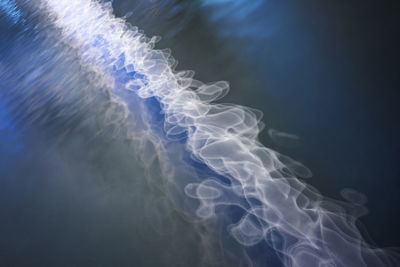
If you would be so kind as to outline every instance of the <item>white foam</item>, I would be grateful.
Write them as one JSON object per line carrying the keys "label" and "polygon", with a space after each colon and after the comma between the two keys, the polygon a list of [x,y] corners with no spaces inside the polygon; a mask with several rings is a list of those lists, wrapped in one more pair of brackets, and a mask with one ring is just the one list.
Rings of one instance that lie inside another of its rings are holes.
{"label": "white foam", "polygon": [[[379,250],[374,250],[364,242],[355,225],[355,219],[332,201],[327,200],[296,178],[295,174],[308,176],[309,172],[286,158],[260,144],[256,138],[262,126],[260,112],[237,105],[215,104],[211,102],[225,95],[228,90],[228,83],[222,82],[211,84],[204,84],[193,79],[193,72],[175,72],[174,61],[167,51],[153,50],[157,38],[148,39],[134,27],[130,26],[122,19],[113,16],[111,4],[85,0],[42,0],[41,7],[60,30],[64,41],[80,51],[82,65],[100,73],[109,84],[116,83],[115,70],[137,71],[136,79],[120,84],[113,92],[117,97],[122,95],[120,90],[128,90],[136,92],[141,98],[156,97],[162,107],[165,118],[165,129],[168,135],[187,133],[186,149],[198,160],[204,163],[212,170],[230,180],[230,184],[224,184],[211,179],[200,183],[188,183],[185,189],[187,196],[201,201],[196,215],[204,219],[214,218],[216,206],[237,205],[246,211],[241,220],[229,227],[231,235],[243,246],[252,246],[264,240],[285,256],[285,264],[289,266],[385,266],[390,263]],[[273,241],[278,232],[282,241]],[[294,175],[283,171],[287,167],[293,171]],[[119,58],[124,54],[125,60]]]}

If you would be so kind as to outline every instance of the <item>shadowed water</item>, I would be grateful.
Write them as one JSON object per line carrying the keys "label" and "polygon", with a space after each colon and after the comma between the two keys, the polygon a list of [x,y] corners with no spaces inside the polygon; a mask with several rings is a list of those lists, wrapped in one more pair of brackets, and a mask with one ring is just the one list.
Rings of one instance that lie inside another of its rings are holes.
{"label": "shadowed water", "polygon": [[[21,26],[2,26],[2,52],[1,64],[2,112],[2,136],[7,136],[7,143],[2,143],[2,191],[2,212],[11,215],[2,228],[6,237],[0,252],[11,265],[18,257],[21,264],[74,265],[129,265],[133,262],[139,266],[180,266],[203,264],[204,252],[200,239],[205,229],[178,211],[165,194],[165,188],[158,189],[158,177],[163,175],[156,170],[149,175],[136,151],[143,152],[143,147],[123,134],[133,126],[137,130],[144,126],[139,122],[125,129],[109,122],[108,111],[119,112],[119,105],[113,106],[107,89],[96,83],[99,79],[95,73],[81,69],[76,50],[65,47],[49,48],[46,43],[57,40],[57,33],[36,34],[34,30]],[[318,62],[306,56],[314,53],[299,33],[284,34],[291,24],[284,18],[301,16],[301,11],[293,6],[256,1],[245,9],[240,1],[235,4],[192,1],[113,1],[116,15],[125,17],[133,25],[137,25],[149,35],[164,36],[158,47],[171,47],[175,58],[179,59],[179,68],[196,70],[196,78],[205,81],[230,80],[232,91],[225,100],[257,107],[264,110],[267,125],[291,130],[301,136],[309,134],[302,146],[313,144],[307,138],[318,132],[313,125],[319,125],[318,117],[313,116],[315,104],[328,97],[324,96],[316,100],[314,91],[324,84],[305,89],[313,80],[307,75],[316,70],[302,71],[294,77],[295,84],[290,83],[284,73],[293,73],[292,62],[318,66]],[[325,178],[313,178],[316,185],[332,184],[332,190],[327,193],[335,196],[341,188],[348,186],[359,189],[356,183],[335,183],[329,177],[350,176],[337,168],[331,172],[332,166],[323,162]],[[288,152],[300,157],[310,154],[319,155],[326,150],[305,148],[298,150],[290,148],[291,135],[272,131],[272,141],[289,145]],[[21,15],[8,5],[8,16],[3,16],[4,25],[18,22]],[[292,122],[296,108],[308,110],[297,117],[305,122],[314,119],[314,123]],[[284,104],[286,99],[294,95],[299,96],[293,107]],[[340,83],[324,91],[330,97],[340,87]],[[254,258],[266,251],[259,247],[249,254]],[[36,24],[40,19],[33,16],[32,21],[23,21],[24,25]],[[392,197],[396,198],[397,187],[387,189]],[[295,48],[289,44],[294,39],[299,39]],[[272,142],[264,134],[261,139],[266,143]],[[382,244],[395,244],[382,237]],[[342,110],[332,116],[341,118]],[[360,122],[360,130],[369,127]],[[326,157],[336,158],[334,152]],[[239,31],[231,31],[232,27],[237,27]],[[295,88],[304,88],[296,93]],[[389,173],[398,171],[390,168]],[[341,96],[335,99],[341,103]],[[373,185],[373,180],[365,182]]]}

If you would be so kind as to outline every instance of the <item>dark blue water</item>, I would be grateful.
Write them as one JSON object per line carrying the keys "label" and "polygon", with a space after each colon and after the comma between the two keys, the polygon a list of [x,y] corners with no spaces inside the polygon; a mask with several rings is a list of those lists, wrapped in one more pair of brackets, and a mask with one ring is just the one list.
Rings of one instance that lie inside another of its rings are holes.
{"label": "dark blue water", "polygon": [[[267,128],[272,128],[298,135],[300,139],[294,146],[274,143],[265,129],[260,138],[264,144],[305,163],[315,175],[307,180],[325,195],[338,198],[341,188],[351,187],[365,194],[369,200],[367,206],[371,213],[361,220],[372,240],[380,246],[398,246],[400,242],[399,217],[400,189],[398,155],[400,148],[398,120],[400,115],[399,96],[399,42],[395,39],[399,34],[397,12],[394,4],[380,4],[369,1],[361,3],[354,1],[271,1],[209,1],[205,4],[201,1],[130,1],[114,0],[113,5],[118,16],[127,16],[127,20],[142,29],[149,35],[163,36],[158,48],[171,48],[174,56],[179,62],[178,69],[192,69],[196,71],[196,78],[203,81],[228,80],[231,84],[231,93],[221,102],[233,102],[262,110]],[[10,260],[22,254],[31,259],[18,263],[54,265],[83,264],[128,265],[134,261],[141,266],[160,265],[168,256],[153,260],[152,252],[161,250],[172,240],[167,237],[149,243],[137,250],[143,229],[138,226],[131,235],[135,217],[126,213],[130,209],[140,210],[144,197],[131,199],[125,183],[110,184],[115,188],[97,186],[93,188],[92,180],[101,177],[106,181],[117,176],[123,179],[136,174],[140,168],[130,166],[129,152],[123,149],[124,143],[111,144],[106,138],[88,144],[82,141],[98,129],[74,127],[81,118],[93,118],[89,108],[81,110],[72,120],[65,117],[49,127],[39,128],[58,132],[58,129],[72,128],[74,133],[65,139],[62,152],[56,157],[48,151],[47,137],[33,129],[25,133],[11,119],[17,117],[16,121],[24,121],[24,109],[15,113],[0,101],[1,174],[8,179],[2,181],[1,212],[8,215],[2,224],[4,241],[1,245],[0,256]],[[26,41],[14,37],[24,31],[22,15],[9,6],[3,6],[1,17],[1,59],[15,71],[20,67],[7,60],[12,52],[23,50],[26,57],[40,45],[40,39],[24,48]],[[177,225],[191,237],[176,240],[193,252],[193,258],[179,261],[180,252],[172,251],[169,260],[186,264],[196,264],[198,237],[183,218]],[[100,197],[105,191],[122,196],[108,201]],[[2,80],[2,92],[17,80]],[[31,29],[25,36],[31,41],[36,37]],[[59,107],[47,107],[51,114],[57,114]],[[250,251],[255,258],[260,254],[257,247]],[[52,87],[52,80],[40,85]],[[15,182],[15,177],[23,177],[22,181]],[[28,145],[35,154],[25,150]],[[80,239],[71,238],[79,232]],[[76,200],[68,199],[76,193]],[[64,252],[74,246],[70,254]],[[115,164],[115,158],[123,160]],[[91,198],[84,197],[89,191]]]}
{"label": "dark blue water", "polygon": [[[369,200],[367,206],[371,212],[362,220],[373,240],[382,246],[397,246],[400,241],[399,220],[398,216],[400,197],[400,167],[398,163],[400,148],[399,134],[400,130],[399,123],[400,108],[398,104],[400,84],[398,27],[397,4],[388,2],[382,4],[372,1],[300,1],[223,1],[208,1],[206,5],[198,1],[156,1],[149,7],[142,3],[142,9],[153,13],[166,22],[161,25],[151,18],[142,19],[139,8],[135,10],[135,3],[115,0],[114,4],[117,14],[124,15],[127,9],[135,12],[128,19],[132,24],[139,25],[148,33],[167,37],[160,42],[159,47],[170,47],[179,62],[178,68],[196,70],[196,78],[204,81],[227,80],[231,83],[231,93],[221,101],[237,103],[263,110],[266,127],[297,134],[301,138],[296,147],[279,146],[271,140],[265,130],[260,137],[264,143],[305,163],[315,175],[308,181],[325,195],[340,198],[339,192],[342,188],[351,187],[365,194]],[[178,10],[172,16],[169,9]]]}

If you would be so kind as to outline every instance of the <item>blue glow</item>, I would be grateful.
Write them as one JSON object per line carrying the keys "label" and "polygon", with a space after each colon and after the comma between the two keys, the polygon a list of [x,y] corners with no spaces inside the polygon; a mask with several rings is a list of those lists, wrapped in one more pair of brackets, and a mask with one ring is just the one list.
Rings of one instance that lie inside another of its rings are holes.
{"label": "blue glow", "polygon": [[276,13],[276,8],[272,8],[275,4],[265,0],[256,0],[252,1],[238,0],[208,0],[203,1],[199,1],[199,3],[207,17],[206,17],[217,30],[221,36],[232,36],[242,38],[265,38],[271,35],[277,28],[277,21],[280,15],[275,13],[271,14],[269,12],[273,9]]}
{"label": "blue glow", "polygon": [[15,1],[11,0],[0,0],[0,11],[4,12],[8,17],[12,20],[13,24],[17,24],[18,22],[23,21],[21,12],[17,7]]}
{"label": "blue glow", "polygon": [[206,0],[201,2],[203,6],[218,6],[218,11],[214,13],[213,19],[218,19],[224,17],[228,15],[236,19],[243,19],[245,18],[263,4],[264,0],[256,0],[252,1],[242,0]]}

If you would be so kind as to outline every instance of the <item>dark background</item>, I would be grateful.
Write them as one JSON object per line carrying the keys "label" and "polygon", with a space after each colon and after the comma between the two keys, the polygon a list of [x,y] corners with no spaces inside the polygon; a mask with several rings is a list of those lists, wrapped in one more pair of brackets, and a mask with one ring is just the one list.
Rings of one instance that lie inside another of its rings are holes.
{"label": "dark background", "polygon": [[[196,78],[205,82],[228,80],[231,84],[231,92],[221,102],[231,102],[263,110],[266,127],[259,138],[265,145],[305,163],[315,175],[307,181],[327,196],[340,199],[340,190],[349,187],[367,195],[370,214],[360,219],[378,246],[400,246],[399,213],[400,193],[399,135],[400,95],[399,66],[399,8],[397,3],[380,1],[258,0],[113,0],[113,6],[118,16],[127,16],[128,21],[142,29],[148,35],[158,35],[163,38],[157,48],[171,48],[173,56],[179,61],[177,69],[191,69],[196,71]],[[40,265],[56,265],[60,262],[71,264],[77,259],[85,259],[80,265],[96,265],[100,262],[111,265],[135,262],[144,266],[158,266],[164,261],[153,256],[158,251],[162,252],[167,245],[175,249],[170,262],[196,262],[196,258],[182,259],[182,253],[190,258],[191,254],[180,251],[182,247],[200,257],[201,251],[198,240],[185,233],[195,233],[191,225],[180,217],[177,226],[181,234],[171,238],[165,236],[162,242],[158,239],[142,238],[150,224],[138,221],[136,216],[150,210],[141,203],[147,203],[151,197],[130,179],[143,171],[132,163],[131,152],[125,143],[114,140],[111,144],[107,138],[86,143],[98,129],[79,129],[55,149],[49,148],[50,141],[41,132],[53,135],[45,129],[57,128],[61,133],[69,125],[60,120],[38,127],[41,134],[22,133],[26,139],[28,154],[18,144],[19,136],[8,121],[11,111],[4,108],[0,98],[0,177],[5,179],[0,180],[0,256],[7,257],[13,262],[25,263],[30,261]],[[39,80],[52,89],[64,77],[70,77],[67,89],[76,87],[74,75],[81,76],[78,62],[68,60],[72,55],[64,54],[58,62],[56,56],[40,59],[38,51],[47,51],[31,42],[36,33],[27,31],[22,34],[28,40],[0,38],[1,52],[0,68],[14,69],[15,76],[22,70],[27,71],[31,62],[21,57],[37,59],[42,65],[55,64],[47,68],[53,80],[47,80],[46,74]],[[268,134],[270,128],[298,135],[301,139],[274,142]],[[5,34],[1,31],[9,25],[0,24],[0,36],[17,35],[23,28],[14,28]],[[96,116],[96,108],[83,107],[82,118]],[[20,105],[16,105],[21,117],[32,115]],[[43,108],[38,111],[47,115],[51,112]],[[137,244],[143,240],[150,241],[142,246]],[[54,110],[66,108],[55,105]],[[20,79],[12,79],[17,85]]]}

